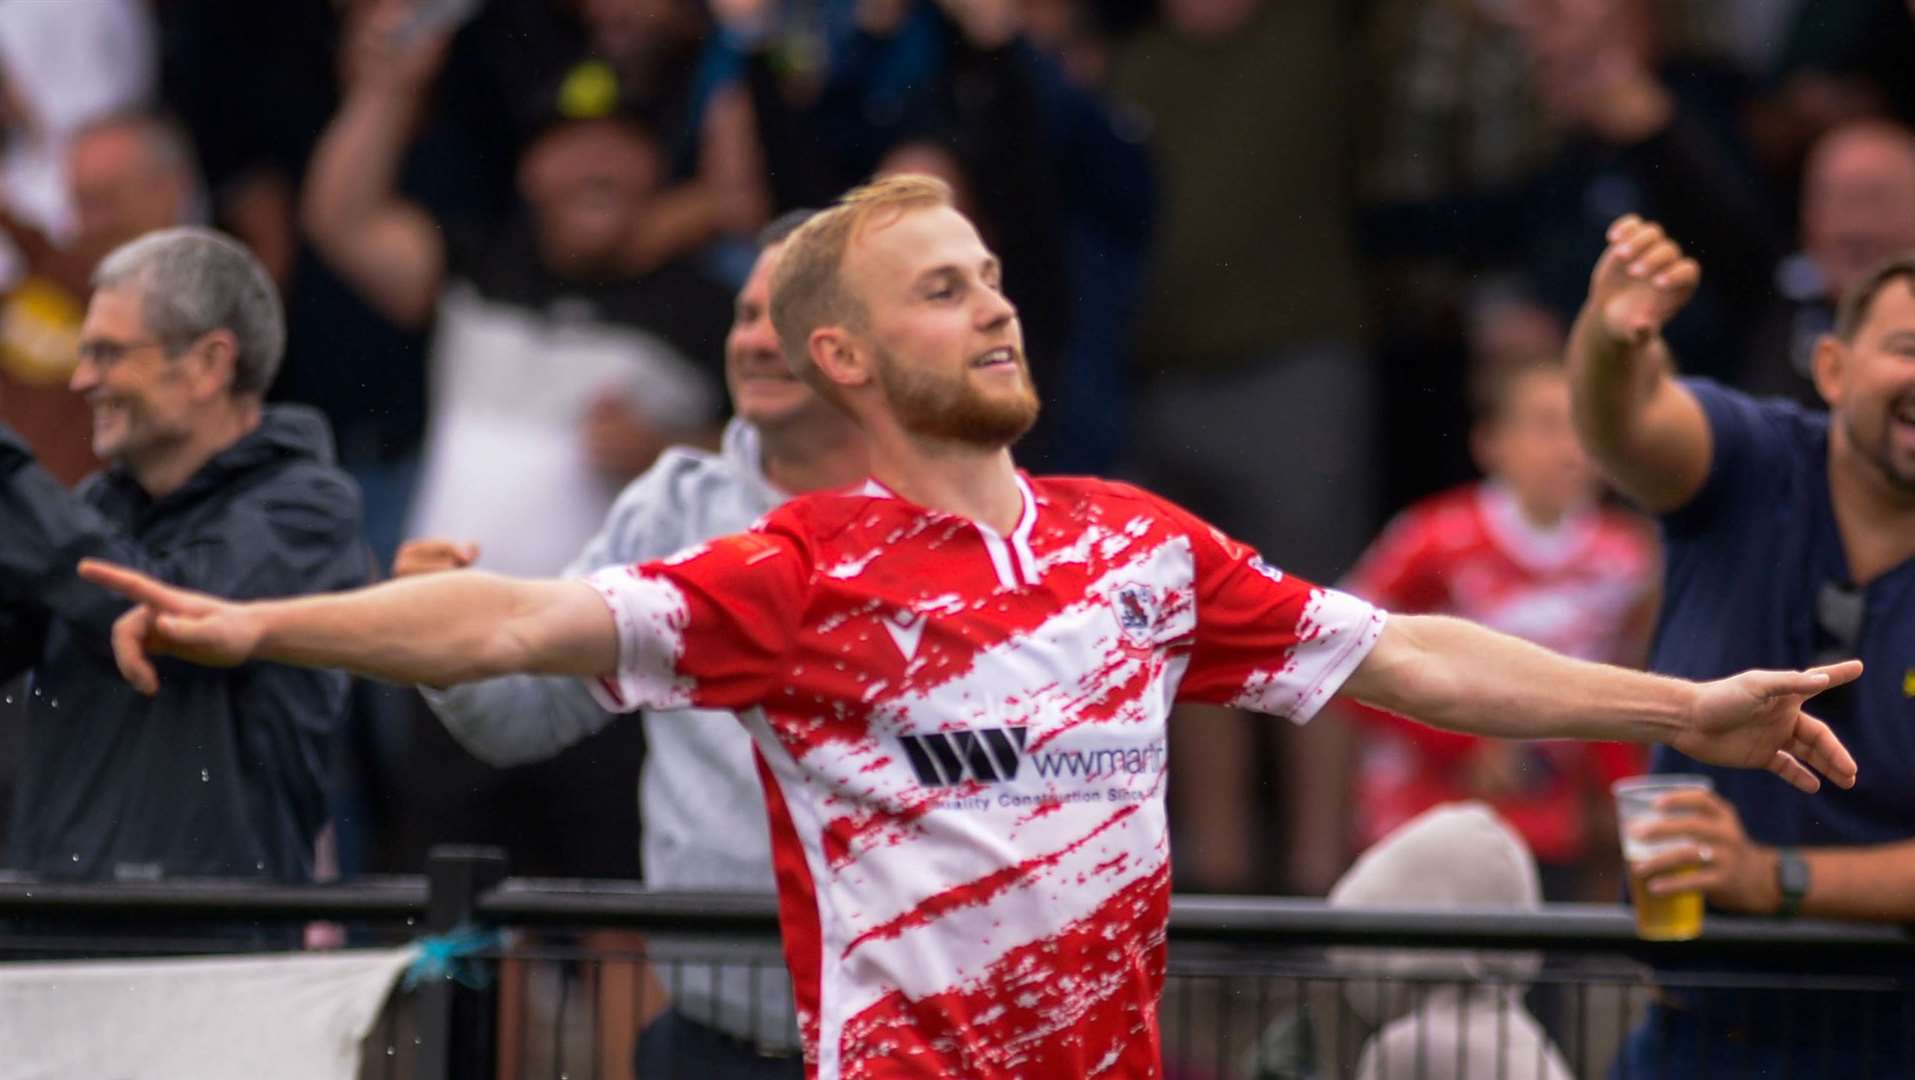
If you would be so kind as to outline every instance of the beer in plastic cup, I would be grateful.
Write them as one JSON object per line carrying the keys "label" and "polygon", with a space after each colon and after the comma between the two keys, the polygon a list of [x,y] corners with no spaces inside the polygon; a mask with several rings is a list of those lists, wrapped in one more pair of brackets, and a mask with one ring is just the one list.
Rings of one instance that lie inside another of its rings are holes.
{"label": "beer in plastic cup", "polygon": [[1646,842],[1632,835],[1633,828],[1664,816],[1654,806],[1660,797],[1682,790],[1713,790],[1710,777],[1692,774],[1652,774],[1619,780],[1612,785],[1623,855],[1628,868],[1629,886],[1633,902],[1638,935],[1645,940],[1688,940],[1701,934],[1704,906],[1703,892],[1693,889],[1671,894],[1651,894],[1634,870],[1639,863],[1666,850],[1683,845],[1680,841]]}

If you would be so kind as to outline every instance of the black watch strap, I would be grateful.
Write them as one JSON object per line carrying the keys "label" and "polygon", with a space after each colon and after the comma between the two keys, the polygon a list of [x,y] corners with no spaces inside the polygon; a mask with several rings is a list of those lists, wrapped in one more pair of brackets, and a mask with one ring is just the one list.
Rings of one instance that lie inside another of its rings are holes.
{"label": "black watch strap", "polygon": [[1782,848],[1777,851],[1776,878],[1781,899],[1776,915],[1780,918],[1791,918],[1798,914],[1803,900],[1809,889],[1809,868],[1798,851],[1792,848]]}

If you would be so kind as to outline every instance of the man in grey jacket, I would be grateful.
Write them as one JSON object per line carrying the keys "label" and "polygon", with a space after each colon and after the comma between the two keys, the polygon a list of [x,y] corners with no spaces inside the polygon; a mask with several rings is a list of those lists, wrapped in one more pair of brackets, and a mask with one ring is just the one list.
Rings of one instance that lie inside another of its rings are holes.
{"label": "man in grey jacket", "polygon": [[[761,252],[737,300],[726,346],[726,379],[736,412],[718,455],[686,447],[672,448],[620,494],[601,530],[562,573],[582,577],[601,568],[659,558],[705,540],[741,530],[794,494],[855,484],[867,474],[864,438],[848,417],[797,380],[784,360],[768,315],[769,283],[782,242],[809,214],[795,211],[773,223],[760,235]],[[764,804],[750,739],[731,714],[703,709],[644,715],[647,755],[640,779],[641,857],[648,884],[657,888],[771,893],[775,890]],[[801,1076],[790,986],[783,974],[686,966],[676,974],[673,1006],[640,1035],[638,1075]],[[577,679],[518,675],[424,693],[428,702],[452,734],[473,754],[498,767],[550,758],[613,721]],[[395,577],[461,567],[478,557],[471,545],[440,538],[408,542],[395,561]]]}
{"label": "man in grey jacket", "polygon": [[49,878],[127,881],[197,875],[310,881],[314,839],[324,820],[323,780],[328,744],[343,716],[348,682],[341,674],[254,663],[228,671],[179,671],[166,692],[148,700],[115,681],[107,636],[125,601],[75,578],[72,558],[82,552],[123,560],[171,583],[262,598],[336,590],[366,583],[373,564],[359,533],[359,499],[351,480],[331,464],[331,439],[323,419],[309,410],[262,405],[286,340],[278,295],[263,268],[243,246],[211,231],[186,228],[153,232],[110,253],[96,270],[71,383],[92,411],[92,448],[109,466],[72,493],[60,485],[11,431],[0,425],[0,679],[28,670],[28,736],[5,865]]}

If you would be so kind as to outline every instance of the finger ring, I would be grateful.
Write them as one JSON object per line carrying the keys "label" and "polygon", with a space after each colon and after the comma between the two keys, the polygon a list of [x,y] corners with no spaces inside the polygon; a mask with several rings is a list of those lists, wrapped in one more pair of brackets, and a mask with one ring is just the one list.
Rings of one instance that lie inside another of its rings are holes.
{"label": "finger ring", "polygon": [[1698,856],[1701,863],[1707,865],[1713,861],[1713,852],[1711,847],[1707,845],[1701,845],[1698,850]]}

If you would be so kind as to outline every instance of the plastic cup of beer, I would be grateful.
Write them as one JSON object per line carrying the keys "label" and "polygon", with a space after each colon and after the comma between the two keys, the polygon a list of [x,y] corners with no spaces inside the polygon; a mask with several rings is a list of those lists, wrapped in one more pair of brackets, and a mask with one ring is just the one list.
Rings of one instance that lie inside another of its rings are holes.
{"label": "plastic cup of beer", "polygon": [[1634,867],[1663,851],[1682,846],[1683,841],[1644,841],[1633,835],[1636,828],[1667,816],[1655,804],[1664,796],[1684,790],[1712,790],[1712,782],[1708,776],[1692,774],[1653,774],[1623,779],[1612,784],[1623,855],[1629,869],[1628,880],[1635,913],[1638,936],[1646,940],[1688,940],[1700,935],[1703,921],[1704,899],[1701,891],[1693,889],[1671,894],[1651,894]]}

